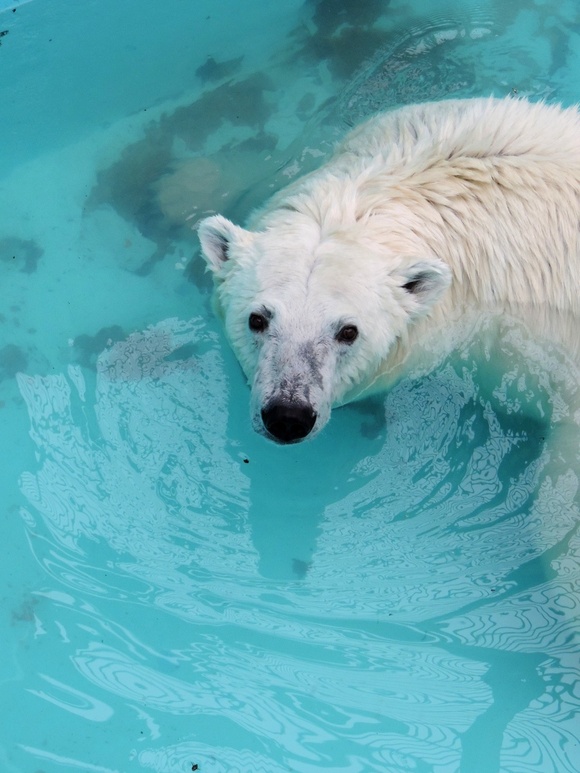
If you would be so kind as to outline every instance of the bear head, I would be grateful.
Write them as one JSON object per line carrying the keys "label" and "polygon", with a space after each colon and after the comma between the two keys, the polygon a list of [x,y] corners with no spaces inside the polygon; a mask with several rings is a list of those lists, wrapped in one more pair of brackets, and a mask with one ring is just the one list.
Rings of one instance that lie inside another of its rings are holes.
{"label": "bear head", "polygon": [[451,283],[450,268],[436,257],[408,255],[409,250],[395,250],[376,240],[368,229],[351,227],[325,233],[312,218],[283,207],[267,219],[267,227],[256,231],[244,230],[218,214],[205,219],[198,225],[202,252],[214,278],[216,308],[223,320],[227,337],[252,387],[251,412],[255,430],[280,443],[293,443],[315,435],[328,421],[332,407],[347,402],[375,377],[416,320],[426,315]]}

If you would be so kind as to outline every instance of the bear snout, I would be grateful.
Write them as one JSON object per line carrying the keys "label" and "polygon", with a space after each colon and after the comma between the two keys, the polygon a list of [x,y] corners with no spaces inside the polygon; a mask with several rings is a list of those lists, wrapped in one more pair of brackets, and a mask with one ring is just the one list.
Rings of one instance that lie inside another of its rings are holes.
{"label": "bear snout", "polygon": [[287,444],[299,442],[309,435],[316,422],[317,414],[308,403],[300,403],[281,400],[272,400],[261,412],[262,422],[269,436],[281,444]]}

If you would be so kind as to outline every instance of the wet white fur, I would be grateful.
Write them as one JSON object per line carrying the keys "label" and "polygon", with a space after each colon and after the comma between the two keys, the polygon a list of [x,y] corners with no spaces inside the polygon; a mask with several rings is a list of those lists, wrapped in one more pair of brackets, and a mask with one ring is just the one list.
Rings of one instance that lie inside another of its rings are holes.
{"label": "wet white fur", "polygon": [[[199,231],[203,252],[216,280],[216,297],[228,337],[252,386],[252,410],[256,428],[261,431],[260,408],[281,390],[294,388],[291,399],[308,400],[318,414],[314,433],[327,422],[331,407],[361,393],[384,373],[391,383],[405,373],[414,352],[441,335],[464,309],[502,308],[534,319],[547,308],[573,314],[580,312],[580,118],[577,109],[511,99],[471,99],[413,105],[375,117],[351,132],[325,166],[279,192],[251,219],[248,231],[217,215],[202,222]],[[253,334],[247,326],[250,312],[266,308],[273,316],[267,333]],[[337,329],[346,323],[357,325],[361,335],[350,347],[335,340]],[[419,277],[421,283],[409,292],[402,285]]]}

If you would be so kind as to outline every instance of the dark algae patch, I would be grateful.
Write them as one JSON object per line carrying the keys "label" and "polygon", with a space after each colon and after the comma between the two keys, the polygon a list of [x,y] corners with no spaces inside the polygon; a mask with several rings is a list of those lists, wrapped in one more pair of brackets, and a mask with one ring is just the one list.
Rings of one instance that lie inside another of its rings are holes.
{"label": "dark algae patch", "polygon": [[28,364],[28,358],[26,354],[21,348],[14,344],[8,344],[0,349],[0,382],[8,378],[13,378],[17,373],[25,370]]}
{"label": "dark algae patch", "polygon": [[[191,228],[203,215],[218,211],[228,212],[228,203],[237,201],[241,193],[267,174],[272,165],[264,165],[263,160],[276,145],[277,139],[263,129],[272,109],[268,93],[275,89],[271,80],[263,73],[255,73],[242,80],[231,80],[207,91],[190,104],[179,107],[147,125],[143,138],[125,147],[116,161],[97,172],[95,184],[86,201],[85,215],[100,207],[109,206],[154,244],[153,252],[144,256],[142,266],[135,272],[142,275],[150,273],[156,263],[175,251],[178,242],[190,243],[192,254],[197,250],[197,239]],[[205,150],[206,140],[225,124],[249,129],[251,136],[237,141],[226,139],[220,151],[208,154]],[[208,81],[239,64],[237,59],[221,64],[209,59],[197,73]]]}
{"label": "dark algae patch", "polygon": [[244,56],[224,61],[218,62],[210,55],[202,66],[197,68],[195,72],[196,76],[200,78],[203,82],[216,82],[232,76],[239,70]]}
{"label": "dark algae patch", "polygon": [[95,370],[98,357],[103,351],[106,348],[112,344],[125,339],[127,335],[123,329],[117,325],[114,325],[102,328],[94,335],[82,334],[75,338],[73,344],[73,361],[82,366],[91,370]]}
{"label": "dark algae patch", "polygon": [[235,126],[247,126],[257,130],[263,129],[265,123],[271,114],[272,108],[267,99],[266,92],[275,90],[273,81],[262,73],[255,73],[241,81],[230,81],[204,93],[201,97],[188,106],[179,107],[172,113],[163,117],[159,122],[159,126],[165,134],[182,139],[191,150],[201,150],[205,140],[225,122],[230,122]]}
{"label": "dark algae patch", "polygon": [[341,79],[350,77],[357,68],[376,51],[378,47],[387,43],[389,38],[389,33],[377,27],[377,22],[385,14],[390,0],[364,0],[358,3],[356,0],[338,5],[332,0],[311,0],[306,5],[312,9],[310,22],[296,29],[294,34],[295,46],[291,55],[316,64],[325,60],[333,77]]}
{"label": "dark algae patch", "polygon": [[0,240],[0,261],[15,266],[21,271],[25,273],[32,273],[36,271],[38,262],[45,251],[34,240],[26,240],[16,237],[5,237]]}

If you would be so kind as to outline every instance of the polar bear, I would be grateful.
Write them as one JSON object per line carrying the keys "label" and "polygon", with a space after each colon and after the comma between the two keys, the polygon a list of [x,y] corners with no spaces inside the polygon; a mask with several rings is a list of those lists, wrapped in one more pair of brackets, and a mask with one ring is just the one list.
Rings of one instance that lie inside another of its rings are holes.
{"label": "polar bear", "polygon": [[214,276],[216,305],[231,344],[252,387],[251,411],[255,430],[280,443],[295,443],[319,432],[329,419],[331,408],[366,394],[374,384],[394,385],[430,343],[442,338],[466,310],[499,308],[539,321],[547,308],[563,314],[576,342],[576,315],[580,310],[580,117],[577,109],[513,99],[480,98],[411,105],[372,118],[348,134],[333,156],[321,168],[291,183],[252,216],[247,230],[216,214],[198,225],[202,252]]}

